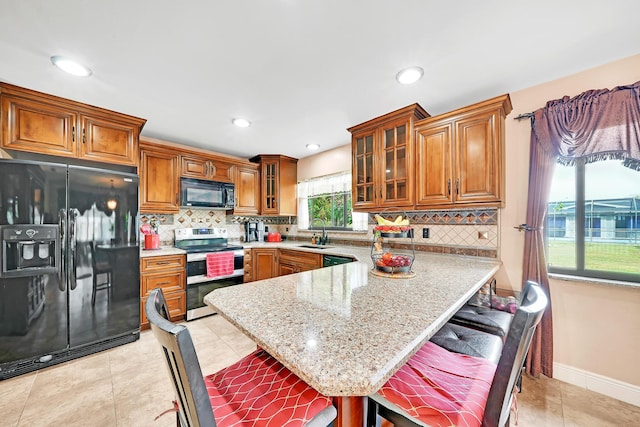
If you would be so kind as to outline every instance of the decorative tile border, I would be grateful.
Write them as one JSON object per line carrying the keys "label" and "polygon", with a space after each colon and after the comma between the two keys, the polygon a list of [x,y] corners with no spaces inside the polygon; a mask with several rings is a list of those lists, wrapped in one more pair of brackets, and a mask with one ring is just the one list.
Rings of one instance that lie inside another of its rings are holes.
{"label": "decorative tile border", "polygon": [[297,217],[281,217],[259,216],[241,216],[227,215],[227,223],[232,224],[242,224],[246,222],[262,221],[266,224],[284,224],[289,225],[297,223]]}
{"label": "decorative tile border", "polygon": [[166,225],[173,224],[174,220],[174,215],[170,214],[140,214],[140,223],[142,224],[147,223],[153,220],[158,221],[160,225]]}
{"label": "decorative tile border", "polygon": [[[471,224],[494,225],[498,223],[498,209],[480,209],[476,210],[466,209],[464,210],[416,211],[404,212],[400,211],[396,212],[380,212],[379,214],[385,218],[392,219],[397,215],[402,214],[408,217],[411,224],[440,225],[446,224],[455,225]],[[369,213],[369,224],[376,224],[375,217],[376,213]]]}

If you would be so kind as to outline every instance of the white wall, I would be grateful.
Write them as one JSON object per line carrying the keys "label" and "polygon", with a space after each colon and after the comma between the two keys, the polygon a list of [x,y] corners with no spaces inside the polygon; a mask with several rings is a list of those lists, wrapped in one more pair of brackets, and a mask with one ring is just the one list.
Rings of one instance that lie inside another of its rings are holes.
{"label": "white wall", "polygon": [[[640,391],[640,369],[636,358],[640,351],[640,288],[628,288],[611,285],[551,280],[551,299],[553,307],[554,337],[554,362],[593,374],[602,376],[636,386]],[[517,290],[521,289],[524,234],[512,227],[525,222],[529,163],[530,124],[528,120],[517,121],[512,118],[520,114],[534,111],[544,106],[547,101],[560,98],[565,95],[574,96],[590,89],[612,88],[616,86],[632,84],[640,80],[640,54],[567,77],[515,92],[510,94],[514,109],[506,120],[506,206],[501,212],[501,258],[504,264],[497,277],[498,287]]]}
{"label": "white wall", "polygon": [[347,138],[345,145],[319,153],[315,155],[303,158],[298,161],[297,172],[298,182],[311,178],[351,170],[352,167],[351,146],[350,142]]}

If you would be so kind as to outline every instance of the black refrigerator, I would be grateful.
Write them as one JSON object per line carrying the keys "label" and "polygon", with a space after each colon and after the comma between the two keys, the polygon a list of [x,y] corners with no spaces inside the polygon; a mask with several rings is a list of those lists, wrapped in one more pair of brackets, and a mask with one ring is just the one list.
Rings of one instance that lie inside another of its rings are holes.
{"label": "black refrigerator", "polygon": [[140,314],[139,280],[138,197],[139,182],[138,175],[75,165],[17,160],[0,160],[0,379],[4,379],[136,340],[139,336]]}

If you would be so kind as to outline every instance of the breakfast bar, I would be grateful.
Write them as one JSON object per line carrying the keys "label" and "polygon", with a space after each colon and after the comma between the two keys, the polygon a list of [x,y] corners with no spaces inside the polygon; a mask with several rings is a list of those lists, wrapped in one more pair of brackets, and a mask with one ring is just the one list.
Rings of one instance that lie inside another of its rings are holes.
{"label": "breakfast bar", "polygon": [[215,290],[205,297],[205,302],[298,376],[321,393],[334,397],[339,413],[336,426],[362,425],[362,397],[375,392],[486,282],[497,272],[501,262],[475,257],[421,253],[416,256],[412,269],[416,274],[413,278],[383,277],[371,274],[371,262],[354,262]]}

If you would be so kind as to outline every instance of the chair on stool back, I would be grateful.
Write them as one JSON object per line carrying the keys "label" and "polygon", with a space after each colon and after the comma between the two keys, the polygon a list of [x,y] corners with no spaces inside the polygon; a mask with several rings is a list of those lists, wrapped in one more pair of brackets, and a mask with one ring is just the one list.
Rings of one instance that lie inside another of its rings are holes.
{"label": "chair on stool back", "polygon": [[335,419],[337,412],[330,399],[320,394],[301,380],[263,350],[258,350],[230,366],[212,375],[203,377],[190,334],[187,327],[170,322],[167,307],[161,289],[153,289],[148,297],[145,310],[153,333],[162,346],[171,379],[177,398],[177,415],[178,427],[223,427],[232,425],[277,427],[282,426],[327,426]]}
{"label": "chair on stool back", "polygon": [[500,427],[508,424],[515,383],[519,376],[535,330],[547,306],[547,297],[538,285],[532,284],[520,307],[516,310],[497,366],[485,359],[454,353],[428,342],[375,394],[368,398],[367,426],[375,426],[378,413],[396,426],[449,426],[454,425]]}
{"label": "chair on stool back", "polygon": [[[509,313],[484,307],[477,307],[466,304],[461,310],[457,312],[451,320],[444,325],[431,337],[430,341],[452,352],[488,359],[497,364],[503,347],[503,343],[506,338],[513,316]],[[521,303],[525,300],[533,283],[528,280],[521,294]],[[504,332],[496,332],[504,328]],[[494,321],[500,319],[499,323]]]}
{"label": "chair on stool back", "polygon": [[[98,252],[93,241],[90,243],[91,247],[92,277],[93,282],[92,295],[92,305],[95,305],[96,296],[97,290],[106,290],[110,291],[112,279],[112,267],[109,262],[98,259]],[[98,284],[98,276],[102,274],[106,275],[106,282]]]}
{"label": "chair on stool back", "polygon": [[[493,334],[499,336],[504,343],[507,333],[513,317],[511,313],[488,307],[481,306],[477,306],[467,303],[459,310],[454,314],[449,323],[466,327]],[[528,281],[521,293],[521,304],[526,295],[532,282]]]}

